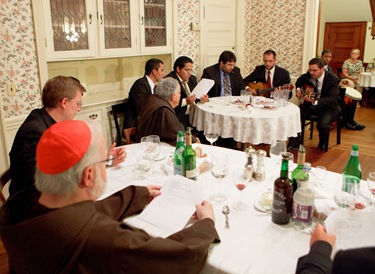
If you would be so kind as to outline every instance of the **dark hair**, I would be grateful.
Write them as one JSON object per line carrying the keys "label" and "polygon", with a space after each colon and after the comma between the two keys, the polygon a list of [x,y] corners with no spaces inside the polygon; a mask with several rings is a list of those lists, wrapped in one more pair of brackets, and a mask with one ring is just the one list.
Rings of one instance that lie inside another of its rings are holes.
{"label": "dark hair", "polygon": [[57,107],[59,103],[62,99],[66,98],[70,100],[74,99],[77,95],[77,91],[83,93],[87,90],[82,86],[77,78],[73,77],[62,76],[60,75],[48,80],[45,85],[42,92],[42,102],[44,107],[55,108]]}
{"label": "dark hair", "polygon": [[177,68],[182,68],[180,69],[184,68],[185,64],[188,63],[192,63],[192,64],[194,63],[192,59],[186,56],[181,56],[177,58],[174,63],[173,69],[176,73]]}
{"label": "dark hair", "polygon": [[222,61],[224,65],[225,64],[228,62],[236,62],[236,57],[234,53],[230,51],[224,51],[220,54],[219,61],[219,65]]}
{"label": "dark hair", "polygon": [[320,58],[314,58],[309,61],[309,65],[318,65],[318,66],[320,69],[324,67],[324,63],[322,59]]}
{"label": "dark hair", "polygon": [[160,64],[163,64],[163,61],[159,59],[153,58],[147,61],[145,65],[145,75],[149,75],[154,70],[152,69],[158,70],[160,66]]}
{"label": "dark hair", "polygon": [[322,57],[325,53],[331,53],[331,50],[327,49],[324,49],[321,54]]}
{"label": "dark hair", "polygon": [[270,49],[268,50],[267,50],[263,53],[263,57],[265,55],[273,55],[276,60],[276,56],[277,56],[275,51]]}

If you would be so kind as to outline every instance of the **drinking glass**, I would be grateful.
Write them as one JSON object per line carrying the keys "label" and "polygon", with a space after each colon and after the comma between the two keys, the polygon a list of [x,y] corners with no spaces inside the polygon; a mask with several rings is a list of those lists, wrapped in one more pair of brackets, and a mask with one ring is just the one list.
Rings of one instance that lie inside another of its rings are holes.
{"label": "drinking glass", "polygon": [[145,154],[150,157],[149,152],[152,144],[152,140],[148,137],[150,136],[145,136],[141,138],[141,142],[143,149],[144,154]]}
{"label": "drinking glass", "polygon": [[[278,174],[280,170],[279,165],[281,161],[281,157],[280,154],[287,151],[286,146],[286,141],[278,140],[277,140],[271,144],[269,152],[270,156],[274,161],[276,165],[276,174]],[[276,176],[277,178],[277,175]]]}
{"label": "drinking glass", "polygon": [[375,172],[370,172],[368,175],[367,181],[367,185],[369,190],[372,195],[372,203],[374,207],[375,205]]}
{"label": "drinking glass", "polygon": [[340,175],[336,182],[334,193],[334,200],[335,202],[340,208],[345,209],[350,208],[355,206],[356,200],[355,196],[343,190],[343,179]]}
{"label": "drinking glass", "polygon": [[153,163],[151,158],[145,153],[141,153],[137,156],[136,167],[136,174],[137,178],[142,179],[144,179],[151,175],[153,171]]}
{"label": "drinking glass", "polygon": [[314,173],[316,177],[316,184],[319,188],[320,187],[324,186],[324,183],[327,177],[327,171],[325,167],[323,166],[317,166],[315,167],[315,171]]}
{"label": "drinking glass", "polygon": [[235,169],[233,173],[233,182],[235,186],[240,192],[240,199],[237,203],[233,204],[233,208],[236,210],[241,211],[247,210],[249,209],[249,205],[243,202],[242,201],[242,194],[243,190],[247,187],[250,178],[250,174],[248,170],[244,168],[238,168],[240,169]]}
{"label": "drinking glass", "polygon": [[219,135],[216,133],[212,133],[208,134],[205,134],[206,139],[210,142],[211,146],[212,146],[214,142],[218,139]]}
{"label": "drinking glass", "polygon": [[149,152],[150,156],[154,161],[159,159],[160,158],[161,150],[160,137],[157,135],[151,135],[147,137],[150,139],[151,144],[149,148]]}
{"label": "drinking glass", "polygon": [[228,171],[228,160],[227,155],[223,152],[217,152],[212,154],[211,167],[211,173],[218,182],[218,193],[214,194],[209,197],[209,199],[213,202],[219,203],[224,201],[228,198],[223,194],[221,192],[221,180],[227,175]]}

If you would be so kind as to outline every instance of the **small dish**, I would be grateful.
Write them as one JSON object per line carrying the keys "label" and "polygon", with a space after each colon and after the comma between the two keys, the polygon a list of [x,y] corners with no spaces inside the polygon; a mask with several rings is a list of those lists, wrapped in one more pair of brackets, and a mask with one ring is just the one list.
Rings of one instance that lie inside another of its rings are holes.
{"label": "small dish", "polygon": [[272,207],[270,206],[265,206],[260,203],[261,201],[261,199],[258,199],[254,204],[255,209],[256,209],[261,212],[267,213],[271,213],[272,211]]}

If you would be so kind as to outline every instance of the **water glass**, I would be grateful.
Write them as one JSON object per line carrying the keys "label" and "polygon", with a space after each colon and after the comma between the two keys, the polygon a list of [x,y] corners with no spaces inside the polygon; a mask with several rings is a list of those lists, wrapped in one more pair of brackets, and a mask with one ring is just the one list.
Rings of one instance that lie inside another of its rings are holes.
{"label": "water glass", "polygon": [[144,179],[151,175],[153,171],[153,160],[145,153],[141,153],[137,156],[136,167],[136,177],[140,179]]}
{"label": "water glass", "polygon": [[325,167],[323,166],[316,166],[315,168],[315,172],[314,172],[316,179],[316,184],[319,188],[320,187],[324,186],[326,178],[327,178],[327,171]]}
{"label": "water glass", "polygon": [[375,205],[375,172],[370,172],[367,179],[367,185],[369,190],[372,195],[372,203],[374,207]]}

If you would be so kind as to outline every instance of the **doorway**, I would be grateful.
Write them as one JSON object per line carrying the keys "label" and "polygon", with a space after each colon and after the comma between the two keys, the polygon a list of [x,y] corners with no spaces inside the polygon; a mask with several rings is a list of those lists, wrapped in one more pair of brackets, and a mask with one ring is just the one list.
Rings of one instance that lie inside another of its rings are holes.
{"label": "doorway", "polygon": [[218,62],[219,56],[224,50],[229,50],[235,53],[236,35],[236,5],[232,1],[224,0],[203,0],[201,3],[201,22],[202,27],[200,36],[201,42],[201,46],[200,50],[201,54],[200,65],[201,70]]}
{"label": "doorway", "polygon": [[325,23],[324,39],[323,48],[326,49],[330,49],[332,52],[332,59],[330,64],[332,68],[334,73],[338,73],[337,69],[342,67],[343,62],[350,57],[350,53],[352,49],[356,48],[360,49],[361,55],[359,58],[363,61],[363,57],[365,44],[366,34],[367,22],[337,22],[333,23]]}

